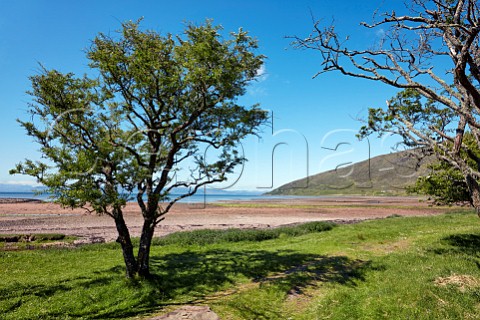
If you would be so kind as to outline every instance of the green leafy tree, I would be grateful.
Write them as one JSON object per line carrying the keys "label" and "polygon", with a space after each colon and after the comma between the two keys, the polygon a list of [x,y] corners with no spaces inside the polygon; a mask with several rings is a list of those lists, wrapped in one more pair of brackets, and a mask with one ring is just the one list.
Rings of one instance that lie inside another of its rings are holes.
{"label": "green leafy tree", "polygon": [[[480,48],[479,44],[480,22],[480,13],[478,1],[472,0],[413,0],[397,11],[386,12],[375,17],[381,17],[372,23],[361,22],[362,27],[379,30],[377,41],[367,49],[357,49],[349,46],[349,38],[342,38],[336,31],[334,25],[322,27],[320,22],[315,23],[313,31],[307,38],[295,37],[294,44],[300,48],[314,50],[320,53],[323,68],[317,75],[327,72],[336,71],[348,76],[380,82],[402,90],[393,100],[387,101],[387,108],[374,108],[369,110],[369,116],[366,127],[362,128],[361,135],[391,133],[400,135],[405,145],[423,150],[427,154],[433,153],[441,160],[460,172],[468,188],[470,200],[480,216],[480,159],[476,151],[480,143]],[[470,142],[465,139],[467,132],[471,137]]]}
{"label": "green leafy tree", "polygon": [[433,200],[434,204],[443,205],[448,205],[460,203],[471,203],[471,198],[463,176],[460,171],[454,168],[445,162],[436,162],[429,165],[431,172],[429,175],[418,177],[414,185],[407,187],[407,193],[427,195]]}
{"label": "green leafy tree", "polygon": [[[69,207],[84,207],[99,214],[109,215],[115,221],[126,267],[127,277],[150,276],[149,257],[151,243],[155,228],[177,201],[192,195],[202,186],[226,180],[229,173],[246,160],[240,150],[240,140],[249,135],[258,133],[258,128],[266,121],[266,114],[256,106],[246,107],[237,104],[237,98],[244,94],[249,83],[256,78],[265,56],[256,54],[257,42],[241,29],[226,39],[220,34],[221,28],[208,21],[200,26],[188,25],[183,34],[163,36],[154,31],[141,31],[138,22],[124,22],[116,38],[101,33],[96,37],[87,53],[93,76],[77,77],[73,74],[43,68],[41,73],[31,77],[33,100],[29,107],[32,120],[19,122],[39,145],[46,163],[27,160],[17,165],[11,174],[26,174],[36,177],[53,195],[56,202]],[[138,251],[136,256],[122,210],[129,199],[136,199],[144,219]],[[182,179],[178,176],[180,170],[189,170],[189,176]],[[175,197],[171,195],[173,190],[187,190],[182,194]]]}

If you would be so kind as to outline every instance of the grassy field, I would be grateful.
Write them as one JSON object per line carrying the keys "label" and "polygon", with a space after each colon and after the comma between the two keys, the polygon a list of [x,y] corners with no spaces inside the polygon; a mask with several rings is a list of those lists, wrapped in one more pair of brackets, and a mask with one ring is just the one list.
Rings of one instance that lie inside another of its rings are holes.
{"label": "grassy field", "polygon": [[311,225],[293,230],[285,228],[273,233],[262,231],[208,231],[179,234],[157,241],[152,250],[152,265],[155,276],[148,280],[125,281],[120,249],[115,243],[84,246],[76,249],[60,249],[0,251],[0,319],[108,319],[141,318],[168,311],[185,304],[207,304],[223,319],[478,319],[480,312],[480,219],[470,212],[460,212],[431,217],[402,218],[398,217],[330,228]]}

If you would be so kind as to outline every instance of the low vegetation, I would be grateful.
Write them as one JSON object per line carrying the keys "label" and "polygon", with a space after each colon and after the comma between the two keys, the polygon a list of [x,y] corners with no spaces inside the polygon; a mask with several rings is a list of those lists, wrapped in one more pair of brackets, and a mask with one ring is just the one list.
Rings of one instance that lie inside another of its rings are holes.
{"label": "low vegetation", "polygon": [[141,318],[169,311],[183,304],[207,304],[223,319],[475,319],[480,307],[480,228],[477,217],[470,210],[430,217],[396,217],[334,227],[315,223],[278,229],[273,236],[262,230],[199,231],[175,234],[156,241],[152,247],[152,277],[147,280],[125,280],[121,257],[116,243],[89,245],[73,249],[54,248],[46,250],[0,251],[0,313],[4,319],[67,318],[108,319]]}
{"label": "low vegetation", "polygon": [[54,245],[65,246],[72,243],[78,238],[73,236],[68,236],[61,234],[54,233],[52,234],[0,234],[0,251],[33,249],[44,248]]}
{"label": "low vegetation", "polygon": [[238,229],[216,230],[199,230],[187,232],[177,232],[161,238],[154,240],[154,244],[159,245],[202,245],[218,243],[235,242],[243,242],[254,241],[256,242],[275,239],[283,237],[294,237],[307,234],[331,230],[335,225],[334,223],[321,221],[305,223],[293,226],[289,226],[266,229]]}
{"label": "low vegetation", "polygon": [[0,234],[0,242],[33,242],[52,241],[56,241],[65,239],[65,235],[63,234],[5,234]]}

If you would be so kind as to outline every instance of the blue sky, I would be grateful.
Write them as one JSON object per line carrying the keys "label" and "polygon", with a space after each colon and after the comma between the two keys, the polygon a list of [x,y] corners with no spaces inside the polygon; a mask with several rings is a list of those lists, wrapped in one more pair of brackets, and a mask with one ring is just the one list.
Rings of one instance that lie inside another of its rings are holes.
{"label": "blue sky", "polygon": [[[385,101],[396,93],[395,89],[365,80],[346,78],[338,74],[331,73],[312,79],[320,64],[319,54],[312,51],[295,50],[290,45],[289,35],[308,36],[312,28],[312,15],[328,23],[334,19],[340,33],[351,36],[353,44],[367,46],[375,40],[376,31],[359,27],[360,21],[371,21],[373,12],[378,8],[382,11],[391,10],[392,6],[403,7],[403,1],[294,1],[182,1],[72,1],[32,0],[27,1],[3,1],[0,16],[0,125],[0,183],[28,184],[33,181],[30,177],[10,176],[7,171],[24,158],[39,159],[37,147],[16,122],[17,118],[25,119],[29,96],[25,93],[29,88],[29,76],[38,72],[40,63],[47,67],[80,75],[88,71],[84,51],[98,32],[108,33],[119,29],[122,21],[144,18],[141,27],[165,33],[181,33],[186,22],[202,23],[207,18],[212,18],[215,24],[221,24],[226,31],[235,31],[242,27],[259,40],[259,52],[267,56],[264,75],[250,87],[247,94],[239,100],[246,104],[258,103],[273,114],[273,129],[265,128],[262,139],[252,138],[243,142],[246,156],[249,160],[233,189],[257,189],[275,187],[292,180],[333,168],[339,164],[363,160],[368,157],[368,142],[358,142],[354,136],[361,124],[354,118],[365,117],[368,107],[385,106]],[[391,138],[386,140],[370,140],[371,155],[388,153],[395,140]],[[334,151],[335,147],[341,142],[347,142]],[[232,177],[230,184],[238,178]]]}

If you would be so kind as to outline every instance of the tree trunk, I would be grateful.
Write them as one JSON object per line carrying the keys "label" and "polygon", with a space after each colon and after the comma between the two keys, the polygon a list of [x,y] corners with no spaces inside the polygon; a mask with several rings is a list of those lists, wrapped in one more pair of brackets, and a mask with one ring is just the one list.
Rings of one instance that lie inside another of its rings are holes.
{"label": "tree trunk", "polygon": [[466,177],[466,182],[468,186],[472,202],[472,204],[474,207],[478,216],[480,217],[480,187],[476,179],[469,174],[467,174]]}
{"label": "tree trunk", "polygon": [[122,250],[123,255],[126,268],[126,274],[127,278],[133,278],[137,272],[137,265],[134,254],[130,235],[122,214],[117,212],[114,218],[116,226],[118,233],[118,237],[116,241],[121,244]]}
{"label": "tree trunk", "polygon": [[155,223],[153,219],[145,219],[142,230],[138,252],[137,261],[138,272],[139,276],[144,277],[149,277],[150,275],[149,261],[150,255],[150,250],[153,236],[155,228]]}

